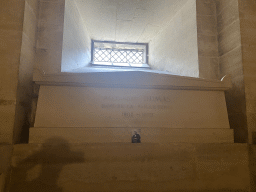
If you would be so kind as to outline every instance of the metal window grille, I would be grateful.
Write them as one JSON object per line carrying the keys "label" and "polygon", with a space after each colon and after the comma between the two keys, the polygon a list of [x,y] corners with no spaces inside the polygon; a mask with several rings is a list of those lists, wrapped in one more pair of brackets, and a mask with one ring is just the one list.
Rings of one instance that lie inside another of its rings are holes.
{"label": "metal window grille", "polygon": [[147,59],[148,46],[147,44],[139,43],[124,43],[118,42],[100,41],[96,41],[92,40],[92,64],[95,65],[113,66],[126,67],[143,67],[149,68],[148,64],[147,63],[148,57]]}
{"label": "metal window grille", "polygon": [[127,63],[140,64],[144,63],[144,61],[143,57],[144,51],[137,50],[135,49],[136,50],[115,49],[99,48],[95,48],[94,51],[94,61],[98,62],[102,62],[121,63]]}

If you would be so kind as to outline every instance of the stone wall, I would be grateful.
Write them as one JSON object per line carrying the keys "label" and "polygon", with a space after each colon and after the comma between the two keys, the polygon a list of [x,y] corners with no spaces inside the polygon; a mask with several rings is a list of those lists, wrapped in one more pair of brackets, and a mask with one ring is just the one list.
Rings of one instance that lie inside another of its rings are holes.
{"label": "stone wall", "polygon": [[66,0],[65,3],[64,27],[63,36],[62,58],[61,69],[62,72],[67,72],[77,68],[84,67],[84,66],[88,65],[91,60],[91,41],[87,30],[84,22],[79,12],[75,1],[73,0]]}
{"label": "stone wall", "polygon": [[198,77],[199,73],[198,68],[198,62],[197,39],[196,14],[196,1],[194,0],[193,1],[189,0],[177,13],[172,19],[169,23],[167,27],[162,30],[150,43],[149,64],[155,69],[164,71],[168,71],[174,74],[179,75],[185,76]]}
{"label": "stone wall", "polygon": [[199,77],[201,78],[212,79],[220,79],[219,72],[219,61],[218,46],[217,29],[216,8],[216,4],[215,0],[197,0],[196,2],[197,26],[197,31],[198,51],[199,73]]}
{"label": "stone wall", "polygon": [[33,69],[35,61],[36,51],[35,47],[36,47],[37,30],[38,12],[39,5],[37,0],[26,0],[25,3],[24,19],[23,24],[22,43],[21,47],[20,62],[18,74],[18,80],[19,78],[17,90],[16,111],[14,129],[14,136],[13,134],[14,143],[27,142],[28,140],[28,131],[30,126],[31,104],[33,93]]}
{"label": "stone wall", "polygon": [[61,137],[54,137],[41,144],[15,145],[14,152],[12,159],[12,175],[10,192],[18,192],[38,191],[39,188],[41,192],[58,191],[63,191],[120,192],[137,191],[144,192],[162,192],[166,191],[183,192],[249,192],[250,183],[249,174],[249,161],[247,144],[190,144],[186,143],[180,144],[163,144],[142,143],[138,144],[130,143],[106,144],[71,144]]}
{"label": "stone wall", "polygon": [[217,0],[216,3],[218,33],[219,49],[219,54],[220,76],[223,76],[227,74],[230,74],[232,78],[232,89],[226,92],[226,99],[228,112],[229,116],[230,126],[234,131],[235,138],[235,142],[247,142],[247,127],[246,112],[245,99],[244,76],[242,57],[240,25],[238,7],[238,0],[233,0],[227,1]]}
{"label": "stone wall", "polygon": [[36,55],[37,61],[35,66],[36,70],[42,72],[40,73],[49,74],[60,73],[61,71],[62,46],[63,40],[64,13],[65,4],[65,0],[57,0],[53,1],[45,0],[40,0],[39,20],[38,23],[38,33],[36,51]]}
{"label": "stone wall", "polygon": [[238,0],[239,10],[239,15],[241,31],[242,55],[243,68],[244,74],[245,90],[246,104],[246,108],[248,128],[248,134],[249,132],[248,138],[250,143],[256,143],[256,134],[255,136],[256,128],[256,72],[256,2],[252,0]]}
{"label": "stone wall", "polygon": [[6,183],[8,183],[10,176],[11,167],[10,169],[11,161],[10,163],[13,150],[13,145],[1,144],[0,145],[0,152],[1,156],[0,161],[0,192],[4,192],[6,187],[7,187]]}
{"label": "stone wall", "polygon": [[4,189],[5,180],[8,180],[9,170],[9,162],[12,151],[12,143],[26,142],[28,139],[28,131],[30,119],[31,102],[33,87],[32,79],[33,75],[33,67],[35,60],[35,51],[38,13],[38,0],[4,0],[0,2],[0,43],[1,41],[0,50],[0,100],[0,152],[1,156],[0,161],[0,192]]}
{"label": "stone wall", "polygon": [[19,76],[18,77],[20,60],[23,27],[23,23],[25,4],[25,0],[2,0],[0,3],[0,39],[1,43],[0,50],[0,91],[1,89],[0,96],[0,143],[12,143],[14,121],[15,117],[16,100],[17,94],[17,88]]}

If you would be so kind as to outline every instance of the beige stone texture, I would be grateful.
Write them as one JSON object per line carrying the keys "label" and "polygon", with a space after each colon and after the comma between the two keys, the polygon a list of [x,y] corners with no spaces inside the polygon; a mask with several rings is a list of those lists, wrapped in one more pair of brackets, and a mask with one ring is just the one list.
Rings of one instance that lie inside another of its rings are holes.
{"label": "beige stone texture", "polygon": [[0,142],[0,152],[1,156],[0,161],[0,192],[2,192],[6,191],[7,186],[6,184],[9,179],[10,175],[10,165],[12,153],[13,146],[11,145],[5,144],[7,143]]}
{"label": "beige stone texture", "polygon": [[[216,23],[217,21],[215,13],[214,15],[201,15],[198,13],[197,14],[197,21],[198,33],[201,34],[211,36],[216,36],[217,28],[217,23]],[[201,11],[197,11],[199,12]]]}
{"label": "beige stone texture", "polygon": [[[70,144],[62,138],[55,137],[42,144],[15,145],[12,160],[12,171],[10,191],[34,191],[40,188],[41,192],[48,191],[119,191],[192,191],[249,191],[249,162],[247,144],[164,144],[166,145],[148,143],[134,144],[130,143],[88,144]],[[50,144],[52,140],[56,143]]]}
{"label": "beige stone texture", "polygon": [[[11,30],[18,31],[22,31],[23,25],[24,8],[25,4],[25,0],[2,0],[0,4],[0,23],[1,29],[8,30],[13,31]],[[19,41],[19,39],[17,39],[17,44]]]}
{"label": "beige stone texture", "polygon": [[231,78],[235,78],[238,76],[243,76],[242,56],[241,46],[237,46],[236,48],[229,52],[224,55],[221,56],[219,60],[220,62],[220,72],[221,76],[226,75],[224,74],[229,74],[233,77]]}
{"label": "beige stone texture", "polygon": [[238,19],[233,23],[234,24],[228,26],[220,32],[218,37],[219,39],[219,50],[220,56],[224,55],[226,53],[231,51],[237,47],[237,46],[241,44],[240,29],[240,23]]}
{"label": "beige stone texture", "polygon": [[13,145],[9,145],[2,142],[0,144],[0,152],[1,156],[0,163],[0,174],[5,173],[8,171],[10,164],[10,162],[12,154]]}
{"label": "beige stone texture", "polygon": [[36,18],[38,18],[39,14],[38,16],[39,4],[39,0],[26,0],[26,2],[30,7],[32,12],[35,14]]}
{"label": "beige stone texture", "polygon": [[[33,43],[31,42],[29,37],[24,34],[23,36],[23,40],[21,50],[20,60],[19,75],[19,86],[25,87],[23,88],[25,89],[24,91],[27,89],[29,89],[31,93],[31,86],[33,78],[32,74],[33,72],[33,67],[35,60],[35,48]],[[28,92],[27,90],[26,92]]]}
{"label": "beige stone texture", "polygon": [[224,91],[207,91],[185,90],[171,90],[151,89],[105,88],[54,86],[41,86],[40,90],[35,123],[35,127],[143,127],[182,128],[229,128],[228,120],[224,95]]}
{"label": "beige stone texture", "polygon": [[219,73],[219,65],[218,50],[217,29],[216,6],[216,2],[212,0],[208,1],[198,0],[196,2],[197,31],[198,51],[199,72],[199,76],[200,78],[211,79],[220,79],[221,77]]}
{"label": "beige stone texture", "polygon": [[39,5],[39,14],[37,39],[36,52],[36,60],[37,64],[36,64],[35,68],[43,73],[51,74],[52,73],[60,73],[61,71],[62,46],[63,40],[64,13],[65,4],[65,0],[59,1],[48,1],[40,0]]}
{"label": "beige stone texture", "polygon": [[110,0],[106,1],[98,0],[91,1],[75,0],[74,2],[78,5],[78,9],[83,19],[86,26],[88,26],[89,31],[91,39],[107,41],[130,42],[147,42],[151,41],[158,32],[165,28],[168,23],[173,17],[184,5],[189,0],[178,0],[164,1],[160,0],[134,1],[122,1]]}
{"label": "beige stone texture", "polygon": [[44,28],[43,27],[39,28],[37,43],[37,48],[40,49],[47,49],[52,51],[59,50],[62,46],[63,30],[62,28],[58,28],[54,29],[54,27],[50,28]]}
{"label": "beige stone texture", "polygon": [[256,130],[255,125],[255,111],[256,113],[255,107],[256,97],[255,97],[256,77],[254,72],[256,57],[256,38],[255,34],[256,30],[256,12],[255,10],[256,6],[254,1],[248,0],[243,1],[239,0],[239,15],[241,31],[242,54],[243,63],[244,71],[245,93],[246,99],[246,109],[248,126],[249,142],[251,143],[255,143],[255,134]]}
{"label": "beige stone texture", "polygon": [[254,113],[256,112],[255,103],[256,102],[255,97],[255,92],[256,92],[255,90],[256,86],[255,82],[247,80],[248,79],[245,79],[246,85],[246,101],[247,107],[246,109],[248,113]]}
{"label": "beige stone texture", "polygon": [[[243,76],[237,76],[237,77],[233,79],[233,84],[235,84],[235,87],[234,85],[233,89],[226,91],[226,96],[227,98],[232,97],[232,101],[227,101],[227,105],[230,110],[235,113],[238,113],[245,112],[244,103],[245,102],[244,97],[245,97],[244,93],[241,92],[241,89],[244,89],[244,83],[242,79],[243,79]],[[239,83],[240,82],[242,83]]]}
{"label": "beige stone texture", "polygon": [[4,192],[5,184],[5,178],[4,174],[1,174],[0,177],[0,192]]}
{"label": "beige stone texture", "polygon": [[4,29],[4,27],[0,29],[0,37],[1,41],[0,56],[1,57],[0,64],[0,70],[1,74],[0,76],[1,86],[0,84],[1,90],[0,97],[1,99],[12,100],[16,99],[16,89],[18,81],[18,72],[20,53],[21,50],[22,32],[18,30],[12,30]]}
{"label": "beige stone texture", "polygon": [[[61,134],[72,142],[93,142],[97,138],[105,144],[97,144],[71,145],[65,141],[59,146],[46,144],[22,145],[16,145],[12,163],[13,169],[11,191],[64,191],[241,191],[249,191],[248,151],[250,156],[251,191],[255,191],[255,148],[252,144],[247,152],[247,145],[205,144],[216,140],[221,143],[230,142],[233,130],[227,129],[219,131],[209,130],[176,129],[171,131],[166,128],[147,128],[141,129],[144,143],[132,145],[129,140],[132,128],[114,128],[110,131],[103,128],[76,128],[72,130],[67,127],[65,132],[59,128],[31,128],[31,134],[34,130],[37,137],[31,137],[31,141],[40,142],[45,142],[42,136],[49,139],[49,135]],[[233,88],[226,92],[227,106],[230,126],[234,131],[236,142],[246,142],[249,128],[249,143],[256,143],[255,65],[256,35],[255,24],[256,18],[255,14],[256,6],[254,0],[216,0],[216,10],[214,0],[197,0],[196,18],[191,10],[194,1],[189,1],[179,13],[181,17],[174,18],[165,36],[159,37],[163,41],[165,52],[156,46],[155,50],[159,52],[159,57],[153,58],[159,63],[158,70],[168,70],[176,74],[213,79],[218,79],[227,74],[231,75]],[[64,5],[63,0],[41,0],[39,4],[33,0],[21,1],[9,0],[1,0],[0,5],[0,39],[1,43],[0,54],[0,128],[0,142],[12,143],[14,134],[14,142],[19,142],[22,135],[22,126],[27,126],[32,96],[32,71],[34,63],[41,74],[59,73],[61,69]],[[127,87],[134,86],[135,80],[142,80],[141,88],[157,88],[159,82],[173,80],[165,77],[161,81],[154,75],[138,78],[139,74],[135,75],[130,74],[125,77],[133,79],[125,84],[123,78],[121,83]],[[117,81],[119,76],[92,74],[86,76],[69,76],[70,84],[75,83],[77,79],[85,79],[78,85],[94,83],[89,78],[94,76],[97,85],[104,84],[107,78],[112,79],[108,82]],[[0,191],[3,190],[5,181],[8,176],[8,159],[11,146],[0,147],[0,154],[6,154],[0,158]],[[177,141],[182,136],[183,142],[192,142],[200,140],[205,145],[185,144],[166,144],[168,140]],[[164,65],[177,55],[181,58],[188,58],[186,63],[180,60],[171,61],[175,65]],[[146,27],[141,39],[145,39],[151,29],[159,30],[157,26]],[[142,18],[147,15],[146,11],[136,11],[134,15]],[[180,22],[184,24],[183,33],[174,27]],[[47,83],[56,77],[44,75],[42,79]],[[225,89],[216,82],[210,89]],[[38,38],[36,38],[37,22],[38,17],[40,22]],[[160,87],[169,88],[173,85],[168,81]],[[106,143],[112,140],[128,143],[116,144]],[[55,78],[61,83],[66,77],[59,76]],[[176,50],[178,54],[169,55],[169,50]],[[174,66],[178,63],[186,64],[183,66]],[[129,29],[130,22],[124,28]],[[140,34],[139,30],[131,34]],[[110,1],[103,1],[109,6]],[[107,135],[98,137],[99,133]],[[198,38],[192,38],[196,33]],[[35,52],[38,56],[35,62]],[[38,16],[39,5],[41,12]],[[151,84],[153,78],[157,80]],[[173,44],[164,41],[170,40]],[[138,26],[141,30],[144,26]],[[185,89],[182,85],[179,89]],[[58,142],[57,138],[52,142]]]}
{"label": "beige stone texture", "polygon": [[1,28],[0,33],[0,37],[2,45],[1,48],[1,61],[0,69],[1,73],[0,77],[1,81],[1,92],[0,96],[1,104],[1,125],[0,138],[1,142],[8,142],[6,143],[18,142],[20,134],[24,125],[25,114],[29,112],[29,103],[32,81],[33,66],[34,62],[35,49],[37,25],[37,17],[36,13],[37,1],[15,1],[2,1],[0,6],[2,10],[0,13],[0,24]]}
{"label": "beige stone texture", "polygon": [[229,6],[233,6],[231,4],[235,5],[233,4],[236,4],[237,6],[238,2],[237,0],[232,0],[226,1],[216,0],[216,14],[219,15],[223,10],[226,11],[225,9],[231,7]]}
{"label": "beige stone texture", "polygon": [[62,54],[61,71],[64,72],[68,72],[73,70],[74,69],[83,67],[88,66],[91,61],[91,39],[90,37],[84,21],[81,16],[77,6],[76,1],[72,0],[66,0],[65,3],[65,11],[64,22],[63,39]]}
{"label": "beige stone texture", "polygon": [[23,26],[22,40],[19,65],[18,74],[18,84],[16,90],[17,90],[16,97],[15,121],[14,125],[13,134],[13,142],[15,143],[26,142],[28,139],[29,120],[31,108],[31,103],[33,87],[32,88],[33,73],[33,69],[35,61],[35,56],[36,52],[35,49],[36,45],[38,13],[38,1],[37,0],[33,1],[25,1]]}
{"label": "beige stone texture", "polygon": [[69,86],[71,85],[76,86],[99,87],[124,88],[131,88],[154,89],[164,89],[187,90],[222,91],[230,89],[232,85],[231,81],[230,76],[226,76],[221,80],[213,80],[198,78],[188,77],[173,75],[169,73],[156,70],[140,70],[128,69],[124,71],[119,69],[120,70],[101,68],[91,68],[91,71],[86,73],[64,73],[56,75],[55,74],[49,75],[40,73],[40,71],[36,71],[33,77],[35,82],[40,85],[64,85]]}
{"label": "beige stone texture", "polygon": [[[47,76],[48,81],[52,82],[48,85],[44,85],[44,79],[37,79],[38,83],[43,83],[40,87],[39,97],[34,128],[30,128],[30,142],[34,143],[41,142],[53,135],[60,135],[71,142],[111,142],[116,133],[119,137],[115,142],[128,142],[130,139],[130,133],[132,128],[143,128],[146,142],[158,142],[159,139],[163,142],[173,142],[218,143],[233,142],[233,130],[229,130],[229,125],[226,108],[224,93],[225,79],[220,81],[176,76],[141,72],[122,72],[124,73],[98,74],[73,74],[58,76]],[[116,88],[115,83],[117,77],[119,83]],[[64,82],[73,82],[73,86]],[[149,79],[154,80],[147,84]],[[126,82],[130,83],[127,88]],[[104,82],[106,88],[102,87]]]}
{"label": "beige stone texture", "polygon": [[32,90],[33,68],[35,61],[35,56],[36,50],[35,48],[36,44],[37,30],[38,8],[38,1],[36,0],[34,1],[26,1],[25,4],[24,22],[23,29],[22,39],[21,54],[20,58],[19,75],[19,86],[18,91],[20,89],[19,95],[18,97],[21,102],[29,102],[31,95]]}
{"label": "beige stone texture", "polygon": [[[55,75],[46,75],[40,76],[35,80],[41,85],[36,117],[35,128],[30,128],[30,142],[40,142],[49,136],[62,133],[65,134],[65,138],[69,135],[73,135],[72,143],[78,135],[82,137],[76,141],[80,142],[84,139],[88,141],[87,133],[89,129],[82,130],[85,128],[103,128],[102,130],[95,133],[93,137],[99,141],[98,133],[106,130],[109,136],[112,129],[108,130],[104,128],[117,128],[118,135],[122,135],[122,130],[126,130],[122,142],[130,139],[128,130],[132,127],[144,127],[148,135],[150,132],[147,128],[154,127],[154,131],[161,128],[181,128],[186,130],[169,130],[164,140],[168,143],[168,137],[172,138],[176,142],[188,140],[192,142],[233,142],[232,136],[234,132],[229,127],[224,96],[224,90],[230,89],[228,77],[224,78],[223,81],[185,77],[142,71],[126,71],[124,72]],[[77,132],[71,133],[71,128],[64,132],[60,132],[56,127],[78,127]],[[195,128],[200,129],[211,128],[219,130],[188,130],[185,128]],[[159,133],[160,140],[165,131]],[[106,140],[111,141],[111,138],[107,137]],[[197,137],[191,135],[201,135]],[[202,136],[204,132],[206,136]]]}
{"label": "beige stone texture", "polygon": [[233,24],[233,23],[239,19],[238,5],[238,1],[237,0],[233,0],[225,1],[217,0],[216,3],[217,7],[217,11],[218,33],[221,33],[222,30],[228,26]]}
{"label": "beige stone texture", "polygon": [[168,26],[161,31],[149,44],[150,47],[149,52],[149,63],[152,68],[163,71],[168,71],[173,74],[185,76],[198,77],[198,64],[197,41],[196,13],[196,2],[194,1],[188,1],[176,14],[170,21]]}
{"label": "beige stone texture", "polygon": [[249,163],[250,167],[249,165],[250,171],[250,189],[251,191],[255,191],[256,189],[256,164],[255,166],[256,158],[256,149],[255,145],[249,145]]}
{"label": "beige stone texture", "polygon": [[56,63],[60,63],[62,51],[53,51],[46,49],[38,49],[37,47],[36,52],[36,58],[35,71],[38,72],[45,74],[50,74],[48,73],[54,74],[59,73],[61,69],[61,65],[57,65]]}
{"label": "beige stone texture", "polygon": [[[1,101],[0,112],[0,129],[1,127],[0,136],[0,141],[6,143],[12,143],[13,137],[13,131],[15,116],[15,105],[13,102],[15,101],[9,101],[3,100],[5,101]],[[6,105],[2,103],[4,102],[8,103],[9,102],[13,104]]]}
{"label": "beige stone texture", "polygon": [[[204,57],[199,56],[199,70],[201,75],[200,76],[201,78],[210,79],[219,79],[219,59],[216,57]],[[222,77],[225,76],[224,74]]]}
{"label": "beige stone texture", "polygon": [[16,90],[18,82],[18,75],[19,55],[21,54],[17,53],[18,54],[14,53],[12,54],[9,52],[0,54],[1,59],[0,73],[1,71],[0,80],[1,84],[0,85],[1,92],[0,94],[0,98],[3,100],[15,100],[16,98]]}
{"label": "beige stone texture", "polygon": [[234,0],[226,1],[217,0],[216,5],[217,21],[219,54],[220,76],[222,76],[226,74],[230,74],[232,79],[232,89],[226,91],[226,98],[227,106],[229,117],[230,126],[234,131],[235,142],[247,142],[247,137],[248,139],[246,108],[244,77],[242,48],[241,37],[240,25],[239,12],[238,0]]}
{"label": "beige stone texture", "polygon": [[197,0],[197,10],[198,15],[206,15],[204,16],[215,15],[216,13],[216,5],[215,0]]}
{"label": "beige stone texture", "polygon": [[16,99],[18,80],[18,72],[20,61],[19,62],[20,56],[21,48],[24,12],[25,1],[21,0],[4,0],[0,2],[0,43],[0,89],[1,90],[0,97],[0,135],[0,142],[9,143],[13,143],[13,130],[15,115]]}
{"label": "beige stone texture", "polygon": [[174,129],[172,128],[139,128],[135,127],[113,128],[85,128],[87,127],[79,128],[67,128],[63,127],[59,128],[53,127],[48,128],[44,127],[45,128],[32,127],[34,128],[30,128],[29,139],[29,143],[43,143],[53,136],[59,136],[71,143],[99,143],[124,142],[126,143],[131,142],[131,136],[134,129],[140,130],[141,140],[142,143],[163,143],[161,144],[170,143],[234,143],[234,137],[232,129],[225,129],[193,128]]}
{"label": "beige stone texture", "polygon": [[209,36],[198,34],[198,52],[199,56],[208,57],[217,57],[218,55],[217,37],[218,36]]}
{"label": "beige stone texture", "polygon": [[40,0],[39,8],[40,6],[39,14],[39,18],[40,22],[39,23],[39,27],[42,28],[60,27],[63,25],[64,13],[64,1],[62,0],[51,1],[45,0]]}
{"label": "beige stone texture", "polygon": [[[13,176],[11,191],[56,191],[131,191],[249,191],[249,186],[247,146],[234,144],[226,145],[158,144],[157,140],[167,141],[168,134],[161,127],[150,130],[144,139],[150,143],[142,143],[138,146],[130,143],[116,144],[98,144],[70,145],[65,141],[59,146],[41,144],[15,146],[16,153],[13,157]],[[159,55],[152,60],[159,63],[157,69],[170,71],[175,74],[212,79],[218,79],[227,74],[231,74],[233,88],[226,92],[227,106],[230,126],[234,131],[236,142],[246,142],[249,129],[249,143],[256,143],[255,79],[256,23],[256,5],[254,0],[197,0],[188,2],[177,14],[166,29],[161,33],[166,35],[159,37],[159,47],[155,44],[155,49]],[[8,144],[22,142],[24,131],[28,131],[32,94],[32,70],[36,62],[35,71],[45,74],[61,73],[62,43],[64,16],[64,0],[0,0],[0,7],[0,143],[4,142],[6,145],[0,146],[0,191],[3,191],[5,181],[8,177],[8,160],[12,146]],[[199,133],[204,142],[216,141],[223,142],[230,141],[232,130],[227,129],[223,132],[208,131],[203,132],[184,129],[168,132],[174,140],[183,135],[191,135],[182,139],[190,142],[199,138],[194,135]],[[132,25],[139,28],[123,36],[141,35],[140,39],[144,40],[155,35],[155,31],[159,30],[157,20],[152,26],[140,25],[139,22],[144,21],[149,11],[142,11],[138,3],[138,8],[133,15],[139,18]],[[251,191],[255,191],[255,148],[252,144],[249,148],[251,183]],[[91,77],[98,78],[98,85],[106,80],[110,75],[100,76],[96,74],[85,76],[69,76],[70,84],[85,78],[79,86],[83,85]],[[140,78],[144,81],[141,88],[159,88],[156,81],[150,84],[155,75]],[[101,4],[107,7],[105,13],[110,11],[112,16],[115,16],[111,2],[120,3],[116,1],[105,1]],[[134,82],[141,79],[137,76],[129,74],[127,78],[136,77],[126,84],[122,82],[126,87],[135,86]],[[134,16],[121,9],[115,17]],[[113,131],[128,138],[131,127],[125,131]],[[128,21],[124,27],[119,27],[123,31],[132,30]],[[227,89],[217,83],[209,89]],[[68,137],[71,132],[64,132],[52,129],[53,134],[60,132]],[[164,15],[171,11],[166,6],[159,15]],[[45,75],[42,79],[47,83],[51,80],[52,76]],[[166,82],[161,88],[170,88],[173,84]],[[150,1],[151,10],[157,3]],[[61,82],[65,77],[60,76],[56,78]],[[117,75],[109,81],[117,81]],[[86,132],[85,138],[92,141]],[[164,77],[162,81],[172,80]],[[106,142],[107,138],[102,137],[102,141]],[[110,140],[116,138],[111,134]],[[49,131],[44,128],[37,128],[45,131]],[[111,23],[106,21],[106,27]],[[99,32],[104,35],[104,29]],[[187,89],[182,86],[178,89]],[[119,39],[121,34],[116,34]],[[158,129],[158,134],[153,134]],[[73,136],[72,142],[76,140]]]}
{"label": "beige stone texture", "polygon": [[[37,24],[38,14],[37,9],[35,10],[31,7],[27,1],[25,2],[25,6],[24,19],[23,32],[29,39],[34,46],[32,47],[35,47],[36,40]],[[33,8],[37,8],[38,5],[37,6],[36,2],[38,3],[38,0],[33,0],[34,4],[31,6],[36,6]]]}

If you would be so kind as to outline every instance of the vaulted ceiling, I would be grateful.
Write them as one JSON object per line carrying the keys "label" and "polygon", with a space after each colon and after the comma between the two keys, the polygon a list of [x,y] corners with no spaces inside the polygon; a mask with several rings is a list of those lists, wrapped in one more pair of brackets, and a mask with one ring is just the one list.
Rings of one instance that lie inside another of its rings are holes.
{"label": "vaulted ceiling", "polygon": [[78,10],[84,21],[88,31],[91,38],[97,40],[113,41],[126,42],[149,42],[157,34],[166,27],[171,19],[188,0],[75,0]]}

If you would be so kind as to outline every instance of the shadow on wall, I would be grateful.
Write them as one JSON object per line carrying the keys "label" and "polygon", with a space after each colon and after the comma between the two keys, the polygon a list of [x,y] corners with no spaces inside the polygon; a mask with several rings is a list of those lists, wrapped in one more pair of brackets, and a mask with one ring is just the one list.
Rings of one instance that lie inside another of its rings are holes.
{"label": "shadow on wall", "polygon": [[54,137],[47,140],[42,146],[40,150],[24,159],[18,162],[15,167],[13,167],[10,186],[10,192],[26,192],[30,191],[37,192],[63,192],[62,188],[58,186],[57,182],[63,167],[68,164],[84,162],[84,153],[80,152],[71,151],[68,143],[65,139],[58,137]]}

